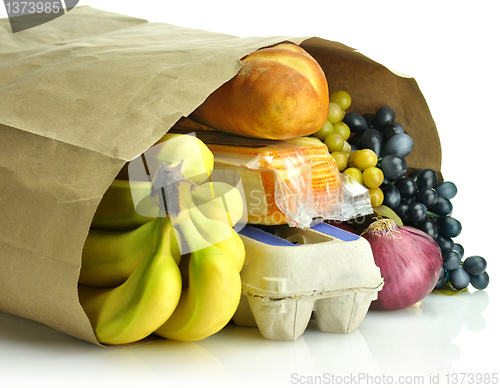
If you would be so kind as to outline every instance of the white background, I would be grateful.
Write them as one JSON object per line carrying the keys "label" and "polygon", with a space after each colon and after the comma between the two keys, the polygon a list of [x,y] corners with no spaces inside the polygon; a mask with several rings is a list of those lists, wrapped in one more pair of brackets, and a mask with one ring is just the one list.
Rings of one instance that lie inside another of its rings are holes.
{"label": "white background", "polygon": [[[460,193],[453,199],[455,217],[463,223],[463,233],[454,240],[465,246],[466,256],[476,254],[486,257],[491,284],[484,292],[470,292],[453,297],[433,295],[425,299],[421,309],[381,313],[370,311],[358,330],[348,335],[321,334],[313,325],[296,342],[276,342],[264,340],[256,329],[229,327],[209,339],[196,343],[179,343],[168,341],[126,348],[103,349],[70,337],[39,324],[0,313],[0,386],[68,386],[89,385],[158,387],[183,386],[296,386],[309,376],[321,376],[326,386],[331,375],[346,377],[363,373],[377,378],[418,377],[446,383],[446,373],[496,373],[500,371],[492,356],[498,347],[498,303],[500,270],[497,248],[499,157],[499,111],[498,40],[500,36],[496,1],[387,1],[273,1],[253,0],[244,2],[215,0],[193,1],[166,1],[80,0],[79,4],[160,22],[243,36],[317,36],[351,46],[371,58],[416,79],[435,119],[440,136],[443,155],[442,175],[457,184]],[[0,17],[6,17],[5,9],[0,6]]]}

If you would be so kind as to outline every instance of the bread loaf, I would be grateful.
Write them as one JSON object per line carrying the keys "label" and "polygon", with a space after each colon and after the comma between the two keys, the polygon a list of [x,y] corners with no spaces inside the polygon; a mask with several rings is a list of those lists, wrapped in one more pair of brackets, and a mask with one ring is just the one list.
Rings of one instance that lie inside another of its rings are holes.
{"label": "bread loaf", "polygon": [[190,118],[212,129],[247,137],[270,139],[286,139],[309,135],[320,129],[327,120],[329,109],[329,93],[325,74],[315,59],[299,46],[291,43],[283,43],[271,47],[258,50],[242,59],[242,67],[237,75],[216,90],[191,114]]}

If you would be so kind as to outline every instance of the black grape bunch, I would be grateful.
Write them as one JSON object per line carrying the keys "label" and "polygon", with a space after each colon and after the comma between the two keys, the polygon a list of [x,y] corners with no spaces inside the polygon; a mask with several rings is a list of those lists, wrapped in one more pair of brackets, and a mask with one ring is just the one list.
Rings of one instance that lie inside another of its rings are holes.
{"label": "black grape bunch", "polygon": [[441,249],[443,256],[443,265],[440,278],[435,289],[439,289],[448,284],[457,290],[462,290],[470,285],[479,290],[485,289],[489,283],[489,277],[486,271],[487,263],[483,257],[474,255],[465,258],[463,246],[454,242],[454,239],[460,235],[462,228],[460,221],[452,217],[453,207],[451,200],[457,195],[457,187],[452,181],[440,181],[438,173],[429,168],[409,172],[405,158],[413,151],[413,140],[405,131],[402,125],[396,122],[396,115],[392,108],[385,106],[372,113],[361,114],[353,112],[346,113],[343,120],[354,134],[349,140],[352,150],[372,149],[379,156],[377,165],[384,173],[384,180],[380,187],[384,196],[382,204],[392,209],[400,218],[404,225],[415,227],[426,233],[435,240]]}

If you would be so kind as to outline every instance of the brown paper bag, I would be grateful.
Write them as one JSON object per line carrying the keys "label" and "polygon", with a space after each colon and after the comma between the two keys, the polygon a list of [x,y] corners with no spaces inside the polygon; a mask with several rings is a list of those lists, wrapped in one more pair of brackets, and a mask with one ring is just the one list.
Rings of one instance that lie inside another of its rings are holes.
{"label": "brown paper bag", "polygon": [[82,6],[46,24],[13,34],[7,19],[0,20],[0,211],[0,310],[41,323],[89,342],[98,343],[87,318],[78,301],[77,288],[82,249],[94,213],[104,193],[125,163],[137,157],[151,146],[183,116],[188,116],[210,93],[237,73],[241,65],[239,59],[259,48],[287,40],[301,45],[315,57],[325,70],[331,90],[346,89],[353,95],[353,112],[375,111],[380,105],[389,105],[395,109],[398,120],[416,141],[415,149],[407,160],[412,167],[440,168],[440,148],[436,128],[424,99],[413,79],[399,76],[348,47],[318,38],[275,37],[242,38],[147,21]]}

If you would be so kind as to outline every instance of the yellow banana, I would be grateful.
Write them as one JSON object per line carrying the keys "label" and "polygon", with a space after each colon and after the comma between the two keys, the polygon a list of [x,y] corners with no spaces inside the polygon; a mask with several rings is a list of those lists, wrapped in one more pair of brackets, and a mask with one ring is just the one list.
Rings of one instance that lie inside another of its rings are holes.
{"label": "yellow banana", "polygon": [[[177,209],[183,209],[183,211],[176,213],[177,219],[175,226],[179,225],[181,229],[184,222],[189,222],[194,229],[191,233],[196,233],[200,235],[198,239],[193,239],[188,243],[190,252],[201,249],[211,245],[215,245],[225,251],[232,259],[240,272],[244,264],[246,253],[244,244],[241,238],[227,221],[222,221],[220,219],[212,219],[205,216],[199,207],[195,206],[193,193],[197,190],[197,186],[190,185],[182,182],[178,193],[179,201],[177,204]],[[243,207],[242,202],[238,203],[237,198],[234,194],[237,193],[241,200],[241,196],[238,191],[233,191],[232,196],[237,199],[227,206],[231,207],[234,203],[237,207]],[[217,209],[217,202],[214,208]],[[224,190],[228,189],[225,186]],[[183,229],[184,235],[186,234]]]}
{"label": "yellow banana", "polygon": [[195,341],[204,339],[220,331],[230,320],[234,314],[239,303],[241,292],[241,282],[238,270],[226,253],[216,246],[210,246],[191,253],[189,263],[189,287],[183,291],[179,304],[172,315],[155,333],[165,338],[184,341]]}
{"label": "yellow banana", "polygon": [[219,247],[207,243],[198,232],[190,217],[184,215],[179,217],[179,225],[191,250],[189,261],[189,287],[183,291],[178,305],[173,314],[155,333],[165,338],[183,341],[195,341],[204,339],[218,332],[230,321],[238,306],[241,295],[241,282],[239,271],[231,257]]}
{"label": "yellow banana", "polygon": [[[159,206],[167,209],[173,224],[178,230],[179,235],[185,239],[189,250],[188,275],[188,287],[183,290],[178,306],[170,318],[154,333],[166,338],[185,341],[194,341],[204,339],[222,329],[231,319],[238,306],[241,295],[241,280],[239,274],[242,264],[241,254],[245,250],[238,248],[236,257],[231,256],[217,245],[222,240],[230,240],[239,237],[228,223],[209,219],[198,210],[193,202],[192,192],[195,188],[194,183],[182,178],[181,165],[175,166],[162,165],[157,171],[153,185],[152,197]],[[198,224],[202,225],[203,230],[213,241],[207,241],[193,221],[195,217]],[[222,232],[224,236],[216,236]],[[181,265],[186,262],[182,260]]]}
{"label": "yellow banana", "polygon": [[[82,264],[80,272],[79,284],[96,287],[115,287],[123,283],[132,273],[142,259],[156,250],[160,218],[155,218],[154,221],[150,221],[133,230],[128,231],[116,231],[90,230],[84,245],[82,256]],[[181,255],[174,233],[175,229],[171,228],[171,254],[178,265]]]}
{"label": "yellow banana", "polygon": [[223,222],[217,219],[212,219],[205,217],[205,216],[198,207],[194,206],[189,209],[191,219],[198,232],[207,244],[217,246],[229,255],[240,272],[244,263],[246,253],[244,244],[241,238],[231,226],[227,222]]}
{"label": "yellow banana", "polygon": [[216,219],[229,224],[232,228],[243,218],[244,214],[245,204],[241,194],[237,187],[225,182],[206,182],[193,188],[192,192],[193,202],[206,217],[210,219]]}
{"label": "yellow banana", "polygon": [[124,344],[134,342],[145,338],[161,326],[171,316],[179,301],[182,289],[181,275],[179,269],[170,252],[171,247],[172,225],[169,218],[160,216],[157,234],[157,245],[155,251],[143,259],[124,283],[115,288],[98,288],[79,285],[80,302],[87,315],[94,330],[96,337],[101,343],[110,344]]}
{"label": "yellow banana", "polygon": [[[123,230],[131,230],[155,219],[158,212],[158,208],[153,202],[150,197],[151,183],[147,181],[134,181],[115,179],[105,193],[97,209],[90,228],[101,230],[112,230],[116,231]],[[135,198],[144,198],[138,205],[136,210],[132,194],[132,190],[139,196]]]}
{"label": "yellow banana", "polygon": [[[187,179],[194,183],[199,184],[207,180],[214,168],[214,155],[204,143],[194,135],[169,133],[166,133],[156,144],[145,152],[144,155],[150,175],[153,176],[161,164],[164,163],[171,167],[178,165],[182,165],[180,173]],[[134,166],[129,166],[129,175]]]}

